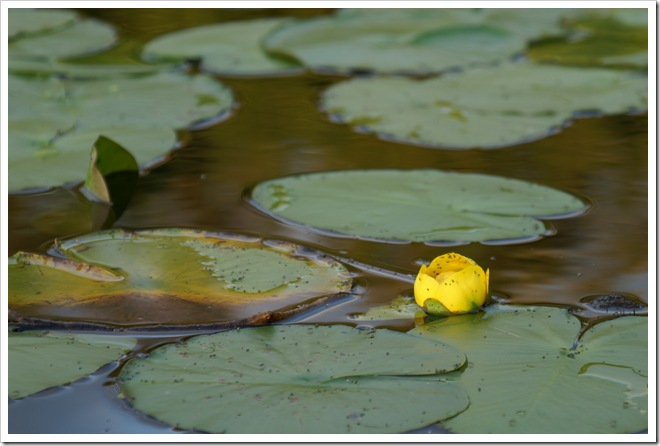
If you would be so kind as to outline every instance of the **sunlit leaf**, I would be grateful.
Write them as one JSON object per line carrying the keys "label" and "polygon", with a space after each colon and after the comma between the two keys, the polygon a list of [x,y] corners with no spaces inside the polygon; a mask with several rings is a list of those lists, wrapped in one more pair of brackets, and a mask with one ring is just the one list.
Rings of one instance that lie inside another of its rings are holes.
{"label": "sunlit leaf", "polygon": [[583,210],[586,204],[566,193],[536,184],[489,175],[445,172],[437,170],[357,170],[299,175],[270,180],[258,184],[251,193],[257,205],[271,214],[293,222],[338,235],[383,240],[422,242],[464,242],[502,240],[538,237],[548,234],[546,226],[535,217],[570,213]]}
{"label": "sunlit leaf", "polygon": [[90,374],[105,364],[118,359],[125,353],[132,349],[136,343],[136,339],[119,336],[88,334],[56,333],[30,331],[26,332],[10,332],[8,338],[8,396],[14,400],[54,386],[64,385]]}
{"label": "sunlit leaf", "polygon": [[345,326],[316,326],[292,325],[243,329],[192,338],[186,342],[166,346],[151,352],[147,358],[134,359],[127,363],[119,377],[123,391],[135,408],[173,426],[217,433],[395,433],[423,427],[461,412],[469,405],[462,389],[443,379],[443,374],[461,367],[465,360],[462,353],[438,341],[430,342],[421,338],[386,330],[361,330]]}
{"label": "sunlit leaf", "polygon": [[80,321],[128,327],[133,326],[207,324],[241,320],[259,313],[295,306],[301,309],[323,296],[350,291],[352,282],[346,269],[335,261],[318,253],[287,243],[264,242],[235,235],[176,229],[129,232],[120,230],[103,231],[60,242],[51,252],[54,256],[20,252],[9,259],[9,307],[23,317],[60,321]]}
{"label": "sunlit leaf", "polygon": [[161,73],[153,75],[123,79],[79,81],[51,78],[43,79],[9,76],[9,151],[9,189],[13,191],[29,188],[52,186],[83,180],[88,166],[90,148],[101,134],[130,150],[141,166],[159,159],[176,145],[175,130],[218,116],[231,108],[233,99],[230,91],[217,81],[202,75],[190,76],[179,73]]}
{"label": "sunlit leaf", "polygon": [[416,304],[413,296],[399,296],[390,303],[386,305],[373,307],[364,313],[356,313],[350,315],[351,319],[362,321],[380,321],[404,319],[413,320],[418,316],[423,319],[425,315],[424,311]]}
{"label": "sunlit leaf", "polygon": [[322,98],[322,108],[340,121],[396,141],[448,148],[490,148],[516,144],[544,137],[558,130],[579,112],[617,114],[646,109],[647,77],[642,73],[594,68],[590,69],[517,63],[510,63],[495,67],[475,69],[425,80],[416,80],[397,77],[373,78],[359,78],[337,84],[327,89]]}
{"label": "sunlit leaf", "polygon": [[465,352],[469,365],[457,379],[465,388],[470,398],[470,408],[442,425],[457,433],[512,433],[557,434],[582,433],[588,434],[635,433],[647,428],[648,324],[645,317],[625,317],[600,323],[586,332],[575,351],[571,347],[580,329],[580,322],[564,310],[556,308],[490,306],[485,313],[450,317],[414,329],[410,333],[449,343]]}
{"label": "sunlit leaf", "polygon": [[280,54],[297,59],[306,66],[316,69],[344,72],[354,70],[371,70],[380,72],[431,73],[454,68],[507,60],[525,50],[528,40],[536,37],[563,33],[560,23],[562,16],[575,14],[578,9],[535,9],[531,11],[520,9],[438,9],[358,9],[342,10],[331,16],[300,20],[286,24],[269,34],[264,41],[265,48],[274,54]]}
{"label": "sunlit leaf", "polygon": [[189,28],[160,36],[146,44],[142,55],[146,60],[153,61],[173,60],[179,63],[186,60],[201,59],[202,65],[206,70],[217,73],[240,75],[280,73],[293,70],[300,66],[292,62],[268,56],[261,47],[261,41],[267,33],[289,20],[285,18],[270,18],[232,22]]}

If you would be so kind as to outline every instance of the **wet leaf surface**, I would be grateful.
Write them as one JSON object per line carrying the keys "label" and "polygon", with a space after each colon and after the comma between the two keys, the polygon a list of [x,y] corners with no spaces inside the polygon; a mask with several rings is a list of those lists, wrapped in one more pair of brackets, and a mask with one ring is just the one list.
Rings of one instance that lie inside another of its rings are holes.
{"label": "wet leaf surface", "polygon": [[362,330],[345,326],[317,326],[291,325],[243,329],[192,338],[188,341],[159,348],[145,358],[131,360],[122,370],[119,383],[133,407],[173,426],[216,433],[333,433],[396,433],[422,427],[460,412],[467,407],[468,401],[460,387],[443,379],[443,374],[461,367],[465,361],[462,353],[442,343],[386,330]]}
{"label": "wet leaf surface", "polygon": [[346,269],[336,261],[311,250],[303,252],[299,246],[287,243],[265,242],[234,235],[172,229],[129,232],[118,230],[103,231],[61,242],[51,251],[54,256],[25,253],[18,253],[10,259],[9,273],[11,290],[9,297],[10,308],[22,317],[44,320],[84,322],[123,327],[161,325],[189,325],[239,321],[267,311],[281,310],[295,306],[301,310],[323,296],[350,292],[352,280]]}

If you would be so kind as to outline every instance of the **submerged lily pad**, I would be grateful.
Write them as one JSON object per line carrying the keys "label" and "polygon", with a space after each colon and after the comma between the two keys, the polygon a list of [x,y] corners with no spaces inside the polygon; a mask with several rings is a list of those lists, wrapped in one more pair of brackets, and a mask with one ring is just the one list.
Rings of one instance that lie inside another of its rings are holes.
{"label": "submerged lily pad", "polygon": [[26,332],[10,332],[8,338],[8,396],[14,400],[54,386],[64,385],[90,374],[105,364],[118,359],[136,345],[136,339],[118,336],[87,334],[58,333],[30,331]]}
{"label": "submerged lily pad", "polygon": [[190,76],[179,73],[160,73],[155,75],[109,80],[77,81],[51,78],[45,79],[19,77],[10,75],[8,80],[9,106],[8,124],[9,134],[8,166],[9,170],[9,190],[14,191],[30,188],[55,186],[84,179],[88,164],[90,148],[101,133],[128,149],[142,166],[163,156],[177,144],[175,130],[218,116],[231,108],[233,99],[230,91],[220,83],[205,76]]}
{"label": "submerged lily pad", "polygon": [[422,242],[467,242],[519,239],[544,236],[549,230],[535,217],[572,213],[585,209],[585,203],[569,194],[536,184],[489,175],[456,173],[430,170],[362,170],[307,174],[281,178],[259,183],[252,192],[253,201],[268,213],[299,224],[310,226],[317,230],[329,231],[337,235],[383,240]]}
{"label": "submerged lily pad", "polygon": [[58,243],[49,256],[19,252],[9,259],[9,307],[23,317],[55,321],[80,321],[126,327],[137,326],[207,324],[242,320],[263,312],[279,310],[294,306],[301,309],[323,296],[350,291],[352,283],[349,273],[341,264],[318,253],[287,243],[263,242],[259,239],[189,230],[172,229],[129,232],[120,230],[103,231]]}
{"label": "submerged lily pad", "polygon": [[415,80],[395,77],[355,79],[337,84],[325,91],[322,97],[322,108],[341,121],[387,138],[408,143],[451,148],[491,148],[521,143],[547,136],[564,125],[579,112],[610,114],[620,114],[635,110],[646,110],[647,78],[643,73],[593,68],[589,69],[516,63],[511,63],[492,68],[481,68],[424,80]]}
{"label": "submerged lily pad", "polygon": [[404,319],[409,320],[413,320],[417,318],[422,319],[425,315],[424,311],[416,304],[413,296],[399,296],[390,303],[390,304],[371,308],[366,313],[357,313],[350,315],[351,319],[362,321],[380,321]]}
{"label": "submerged lily pad", "polygon": [[600,323],[586,332],[575,351],[571,347],[580,330],[580,322],[563,309],[535,307],[499,306],[486,307],[486,313],[451,317],[416,328],[409,333],[444,341],[464,351],[470,364],[457,379],[469,393],[470,408],[442,425],[456,433],[519,433],[552,434],[587,433],[591,434],[634,433],[647,428],[648,419],[647,406],[648,320],[642,317],[624,317]]}
{"label": "submerged lily pad", "polygon": [[267,36],[264,42],[265,48],[273,54],[281,54],[298,60],[306,66],[317,69],[330,69],[335,71],[370,70],[381,72],[432,73],[452,68],[507,60],[525,50],[529,39],[543,35],[563,33],[559,19],[578,10],[555,9],[545,9],[529,11],[522,9],[436,9],[358,9],[342,10],[331,16],[295,21],[280,27]]}
{"label": "submerged lily pad", "polygon": [[173,426],[216,433],[309,433],[395,433],[423,427],[461,412],[469,403],[461,388],[443,379],[443,375],[464,365],[465,358],[462,353],[442,343],[386,330],[367,331],[345,326],[316,326],[292,325],[242,329],[205,336],[198,336],[182,343],[168,345],[152,351],[148,357],[130,360],[120,373],[120,386],[134,408]]}
{"label": "submerged lily pad", "polygon": [[167,61],[172,60],[179,63],[188,60],[201,59],[202,67],[210,72],[235,75],[274,74],[301,68],[298,64],[278,58],[268,56],[261,47],[261,41],[266,34],[289,20],[285,18],[269,18],[244,21],[232,22],[189,28],[160,36],[146,44],[143,51],[143,58],[149,61]]}

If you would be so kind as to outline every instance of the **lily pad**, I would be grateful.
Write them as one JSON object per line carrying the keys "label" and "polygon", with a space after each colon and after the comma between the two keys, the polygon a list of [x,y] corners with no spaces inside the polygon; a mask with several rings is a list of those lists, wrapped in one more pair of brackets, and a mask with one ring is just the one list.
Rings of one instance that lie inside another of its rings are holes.
{"label": "lily pad", "polygon": [[188,60],[201,59],[203,68],[209,72],[234,75],[275,74],[300,69],[299,65],[287,60],[268,56],[261,47],[261,41],[267,33],[287,22],[288,18],[270,18],[232,22],[189,28],[160,36],[146,44],[143,51],[143,58],[151,62],[174,61],[178,63]]}
{"label": "lily pad", "polygon": [[587,433],[591,434],[634,433],[647,428],[648,322],[644,317],[624,317],[600,323],[586,332],[575,351],[571,347],[580,330],[580,322],[565,310],[556,308],[503,306],[487,306],[486,313],[451,317],[416,328],[409,333],[446,342],[466,352],[469,364],[457,380],[469,392],[470,408],[442,425],[456,433],[519,433],[552,434]]}
{"label": "lily pad", "polygon": [[468,401],[461,388],[443,379],[443,375],[464,365],[465,358],[462,353],[442,343],[387,330],[362,330],[345,326],[317,326],[291,325],[243,329],[196,337],[182,343],[168,345],[152,351],[148,357],[130,360],[120,373],[120,384],[124,393],[136,409],[173,426],[216,433],[308,433],[396,433],[422,427],[457,414],[467,407]]}
{"label": "lily pad", "polygon": [[180,73],[164,73],[123,79],[78,81],[50,78],[24,78],[10,75],[8,80],[9,104],[8,126],[9,130],[8,168],[11,173],[9,177],[9,190],[14,191],[23,189],[54,186],[83,180],[89,163],[89,150],[101,133],[131,151],[141,166],[159,159],[176,145],[176,130],[218,116],[231,108],[233,99],[230,91],[217,81],[202,75],[190,76]]}
{"label": "lily pad", "polygon": [[559,216],[584,210],[586,204],[570,194],[536,184],[496,176],[447,172],[430,170],[361,170],[306,174],[270,180],[258,184],[252,191],[252,199],[262,210],[285,220],[337,235],[382,240],[421,242],[462,242],[505,240],[538,237],[548,234],[546,226],[534,216]]}
{"label": "lily pad", "polygon": [[128,337],[90,334],[57,333],[34,331],[10,332],[8,338],[8,391],[10,399],[18,399],[51,387],[67,384],[90,374],[105,364],[118,359],[135,346],[136,340]]}
{"label": "lily pad", "polygon": [[314,69],[343,72],[355,70],[367,70],[380,72],[433,73],[453,68],[506,60],[524,51],[530,38],[561,33],[560,19],[568,10],[537,10],[533,13],[520,9],[438,9],[358,9],[342,10],[331,16],[295,21],[282,26],[268,35],[264,41],[265,48],[272,53],[297,59],[303,64]]}
{"label": "lily pad", "polygon": [[350,315],[351,319],[362,321],[380,321],[406,319],[407,320],[422,320],[425,315],[424,311],[416,304],[413,296],[399,296],[390,303],[390,304],[371,308],[366,313],[357,313]]}
{"label": "lily pad", "polygon": [[294,306],[302,310],[323,296],[350,292],[352,283],[349,273],[341,264],[319,253],[283,242],[265,242],[255,238],[180,229],[131,231],[116,230],[103,231],[60,242],[51,250],[52,256],[19,252],[9,259],[9,307],[22,317],[54,321],[79,321],[125,327],[164,325],[189,325],[239,321],[263,312],[279,310]]}
{"label": "lily pad", "polygon": [[75,12],[66,10],[38,9],[16,8],[12,8],[8,10],[8,37],[10,40],[45,32],[49,32],[72,25],[77,19]]}
{"label": "lily pad", "polygon": [[323,93],[321,107],[339,121],[393,140],[429,146],[462,149],[479,147],[490,148],[513,145],[547,136],[556,131],[581,112],[608,114],[621,114],[636,110],[645,110],[647,106],[647,78],[643,73],[605,69],[536,65],[528,63],[511,63],[489,68],[481,68],[424,80],[415,80],[397,77],[371,78],[360,78],[336,84]]}

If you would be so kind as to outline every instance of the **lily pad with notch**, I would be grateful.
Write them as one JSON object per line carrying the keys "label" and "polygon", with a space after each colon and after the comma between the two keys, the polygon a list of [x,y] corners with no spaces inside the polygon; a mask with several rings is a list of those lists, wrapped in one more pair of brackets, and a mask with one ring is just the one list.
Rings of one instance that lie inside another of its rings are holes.
{"label": "lily pad with notch", "polygon": [[484,313],[450,317],[416,328],[408,333],[446,342],[464,351],[470,364],[457,379],[469,393],[470,408],[442,425],[453,432],[476,434],[496,433],[565,434],[573,433],[596,434],[635,433],[647,428],[648,422],[648,352],[648,322],[646,317],[627,316],[599,323],[586,332],[575,349],[570,349],[580,330],[580,322],[565,310],[557,308],[490,305]]}
{"label": "lily pad with notch", "polygon": [[433,243],[445,242],[461,243],[499,241],[512,243],[549,235],[549,229],[538,218],[560,217],[584,211],[587,205],[579,199],[567,193],[533,183],[489,175],[447,172],[438,170],[375,170],[353,170],[305,174],[269,180],[259,183],[252,191],[253,202],[267,213],[293,223],[338,236],[363,238],[376,240]]}
{"label": "lily pad with notch", "polygon": [[281,312],[282,317],[312,309],[315,305],[350,296],[352,285],[351,275],[340,263],[321,253],[293,244],[226,233],[217,233],[173,228],[169,229],[136,231],[108,230],[58,242],[47,255],[19,252],[9,259],[9,307],[22,322],[33,320],[65,324],[88,323],[121,328],[203,326],[238,326],[249,323],[258,315],[270,312]]}
{"label": "lily pad with notch", "polygon": [[397,433],[423,427],[461,412],[469,405],[462,389],[444,376],[464,365],[465,357],[461,352],[441,342],[387,330],[363,330],[346,326],[275,325],[266,327],[249,328],[193,337],[184,342],[161,347],[151,352],[148,357],[131,359],[122,370],[119,378],[122,391],[135,409],[178,428],[215,433],[286,434]]}

